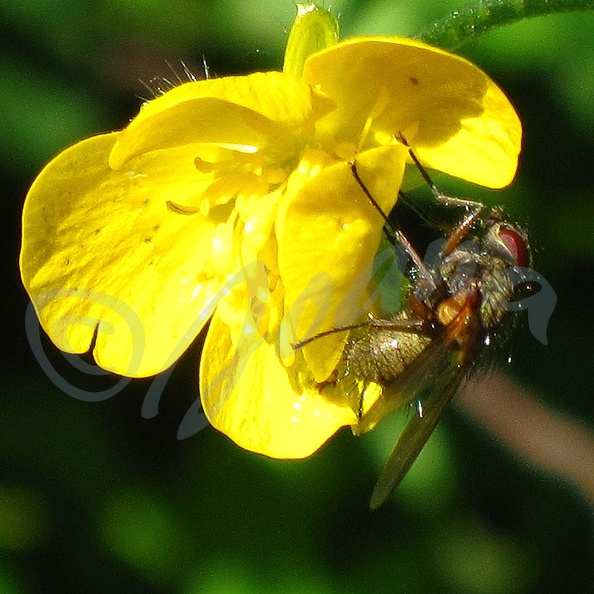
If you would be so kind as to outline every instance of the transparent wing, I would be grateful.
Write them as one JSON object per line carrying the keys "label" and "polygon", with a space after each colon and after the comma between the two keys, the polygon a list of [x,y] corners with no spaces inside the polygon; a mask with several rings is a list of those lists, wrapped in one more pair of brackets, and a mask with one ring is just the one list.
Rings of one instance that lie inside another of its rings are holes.
{"label": "transparent wing", "polygon": [[372,494],[370,505],[371,509],[375,509],[383,504],[404,477],[416,459],[435,428],[443,412],[460,385],[463,373],[457,368],[445,387],[441,384],[431,390],[426,400],[423,401],[423,415],[414,414],[407,424],[388,460],[380,476]]}
{"label": "transparent wing", "polygon": [[406,474],[418,456],[437,424],[443,412],[460,385],[467,371],[467,366],[460,363],[460,352],[457,346],[438,338],[387,388],[376,406],[372,407],[362,419],[360,424],[365,429],[372,426],[387,413],[403,405],[420,400],[422,404],[422,415],[415,411],[398,440],[384,468],[374,489],[370,503],[371,509],[375,509],[384,503]]}

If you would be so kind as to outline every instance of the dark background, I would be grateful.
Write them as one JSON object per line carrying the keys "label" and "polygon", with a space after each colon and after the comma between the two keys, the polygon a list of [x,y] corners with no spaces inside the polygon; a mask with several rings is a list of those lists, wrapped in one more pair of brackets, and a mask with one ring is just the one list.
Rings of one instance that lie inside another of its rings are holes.
{"label": "dark background", "polygon": [[[134,381],[113,398],[93,403],[68,396],[50,381],[33,355],[25,333],[26,296],[19,279],[20,212],[28,186],[45,163],[59,151],[87,135],[124,127],[148,93],[137,80],[172,75],[166,61],[181,73],[181,59],[199,76],[203,55],[214,75],[279,68],[295,5],[291,1],[107,0],[86,3],[75,0],[3,0],[0,6],[0,170],[4,209],[2,218],[3,279],[0,439],[0,593],[73,592],[271,593],[388,592],[522,593],[594,591],[594,551],[592,503],[559,477],[537,470],[513,455],[499,441],[453,408],[396,495],[377,513],[368,512],[368,498],[393,437],[391,427],[363,439],[342,431],[314,456],[306,461],[279,462],[244,452],[210,428],[184,441],[175,440],[178,426],[196,396],[199,343],[188,352],[162,391],[157,417],[142,418],[141,407],[152,380]],[[524,122],[525,144],[519,177],[512,187],[497,193],[455,184],[445,188],[494,204],[499,202],[528,229],[536,252],[535,267],[555,288],[559,301],[549,327],[549,346],[544,347],[524,328],[513,342],[513,361],[504,371],[538,395],[541,404],[592,430],[594,423],[592,282],[594,278],[594,67],[594,13],[576,13],[536,19],[496,31],[459,50],[488,72],[514,101]],[[357,34],[411,34],[460,5],[446,0],[387,2],[333,1],[345,37]],[[116,379],[77,372],[43,337],[42,342],[51,361],[70,382],[94,390],[116,384]]]}

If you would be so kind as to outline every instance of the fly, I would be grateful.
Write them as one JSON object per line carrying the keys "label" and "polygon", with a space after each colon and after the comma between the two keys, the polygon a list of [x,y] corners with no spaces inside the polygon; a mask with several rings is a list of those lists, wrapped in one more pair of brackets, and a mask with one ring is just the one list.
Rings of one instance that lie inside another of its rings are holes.
{"label": "fly", "polygon": [[407,290],[400,311],[384,318],[370,318],[367,322],[323,333],[350,330],[344,353],[347,374],[382,387],[382,394],[365,413],[359,406],[359,423],[352,428],[357,436],[370,430],[389,413],[411,404],[415,409],[389,457],[372,494],[370,508],[375,509],[384,503],[409,470],[435,428],[444,410],[463,382],[475,369],[487,351],[505,341],[510,316],[508,304],[517,298],[517,290],[526,279],[521,270],[530,265],[531,258],[527,235],[520,227],[506,221],[501,209],[493,208],[483,217],[485,206],[480,203],[451,197],[443,194],[437,189],[409,147],[411,157],[430,187],[435,198],[443,204],[464,209],[465,213],[444,240],[442,246],[430,262],[424,262],[402,231],[392,226],[358,175],[355,161],[350,166],[362,190],[384,219],[386,233],[394,245],[400,245],[412,263]]}

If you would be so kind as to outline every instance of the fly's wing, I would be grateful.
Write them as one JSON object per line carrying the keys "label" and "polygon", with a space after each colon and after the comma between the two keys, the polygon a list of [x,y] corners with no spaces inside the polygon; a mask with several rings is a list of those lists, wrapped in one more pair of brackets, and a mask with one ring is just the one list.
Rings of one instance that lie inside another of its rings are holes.
{"label": "fly's wing", "polygon": [[407,424],[391,454],[374,489],[370,503],[371,509],[375,509],[383,503],[404,477],[416,459],[435,428],[443,412],[460,385],[467,371],[467,366],[461,363],[462,356],[456,343],[449,343],[441,337],[432,342],[404,372],[386,388],[378,401],[361,420],[364,430],[373,426],[389,412],[405,403],[412,403],[420,399],[422,406],[422,414],[415,412]]}
{"label": "fly's wing", "polygon": [[375,509],[382,505],[404,477],[416,459],[435,428],[445,409],[459,387],[464,374],[462,370],[454,367],[446,384],[439,382],[429,390],[427,398],[423,400],[423,411],[422,416],[415,413],[408,422],[389,458],[383,470],[373,491],[370,503],[370,508]]}

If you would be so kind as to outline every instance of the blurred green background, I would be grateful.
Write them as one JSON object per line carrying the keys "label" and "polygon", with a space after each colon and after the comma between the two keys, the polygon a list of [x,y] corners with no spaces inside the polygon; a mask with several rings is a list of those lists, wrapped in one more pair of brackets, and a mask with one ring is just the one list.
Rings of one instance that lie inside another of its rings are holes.
{"label": "blurred green background", "polygon": [[[5,286],[2,327],[2,405],[0,416],[0,593],[76,592],[235,593],[433,592],[478,593],[594,592],[594,538],[592,504],[561,479],[530,468],[468,418],[451,409],[419,461],[389,503],[374,514],[368,511],[368,497],[394,438],[392,426],[371,437],[356,438],[344,430],[311,459],[294,462],[273,461],[242,451],[209,427],[184,441],[176,440],[177,428],[196,397],[198,344],[189,351],[165,385],[156,417],[142,418],[141,407],[152,381],[133,381],[115,397],[91,404],[66,395],[47,378],[31,351],[25,332],[26,295],[20,284],[17,265],[21,207],[28,186],[47,159],[84,136],[125,126],[148,93],[138,81],[173,75],[166,62],[178,67],[182,60],[199,75],[204,57],[214,75],[278,68],[295,8],[290,0],[143,0],[54,0],[3,0],[0,4],[0,111],[2,115],[1,174],[6,212],[1,218]],[[513,343],[513,362],[505,370],[539,395],[544,405],[594,428],[593,350],[594,224],[594,13],[574,13],[536,19],[500,29],[461,49],[504,88],[520,112],[525,128],[525,145],[519,178],[511,188],[497,193],[459,185],[457,192],[502,205],[527,227],[536,250],[535,267],[554,287],[560,300],[549,327],[549,346],[544,347],[524,329]],[[357,34],[412,34],[461,5],[450,0],[333,0],[332,9],[340,18],[343,38]],[[112,386],[117,380],[78,372],[43,338],[50,360],[69,381],[91,390]]]}

